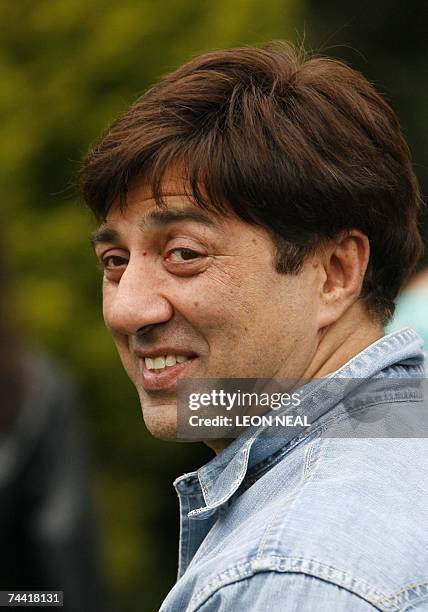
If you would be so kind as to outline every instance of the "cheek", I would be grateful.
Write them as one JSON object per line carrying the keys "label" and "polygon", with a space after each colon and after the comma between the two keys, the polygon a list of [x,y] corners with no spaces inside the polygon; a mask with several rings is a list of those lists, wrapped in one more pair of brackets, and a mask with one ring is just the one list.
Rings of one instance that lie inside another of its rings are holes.
{"label": "cheek", "polygon": [[102,312],[105,325],[110,331],[110,316],[112,307],[113,299],[113,294],[111,290],[106,283],[104,278],[102,290]]}
{"label": "cheek", "polygon": [[175,310],[182,314],[192,325],[196,329],[203,331],[215,330],[220,331],[226,328],[232,328],[238,326],[245,316],[245,312],[249,310],[242,289],[235,284],[227,284],[217,276],[208,276],[199,278],[176,291],[169,291],[169,300],[173,305]]}
{"label": "cheek", "polygon": [[123,369],[124,369],[126,374],[132,383],[138,388],[139,384],[139,371],[137,365],[130,358],[128,353],[123,355],[119,354]]}
{"label": "cheek", "polygon": [[129,357],[130,353],[128,343],[126,338],[122,336],[120,336],[113,334],[113,339],[117,350],[122,360],[129,360]]}
{"label": "cheek", "polygon": [[128,338],[129,337],[112,333],[113,340],[120,359],[123,366],[128,376],[133,380],[137,374],[138,369],[132,357],[128,342]]}
{"label": "cheek", "polygon": [[214,299],[210,299],[206,296],[198,300],[193,300],[189,321],[193,328],[199,333],[205,337],[212,347],[216,346],[233,345],[237,342],[241,342],[246,339],[244,337],[250,326],[246,312],[242,308],[240,300],[234,299],[225,299],[217,295]]}

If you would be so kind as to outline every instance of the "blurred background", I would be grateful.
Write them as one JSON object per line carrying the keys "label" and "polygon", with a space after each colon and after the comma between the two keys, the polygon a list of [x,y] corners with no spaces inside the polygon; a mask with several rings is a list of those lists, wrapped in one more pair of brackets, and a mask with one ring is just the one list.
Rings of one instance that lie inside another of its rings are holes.
{"label": "blurred background", "polygon": [[[52,584],[64,584],[62,576],[76,576],[74,589],[81,590],[82,601],[94,600],[89,608],[78,602],[69,610],[156,610],[174,582],[177,562],[178,510],[172,482],[176,476],[198,468],[213,455],[203,445],[166,443],[153,439],[145,430],[137,396],[122,370],[101,316],[100,274],[87,239],[95,224],[79,199],[74,177],[84,154],[112,120],[162,75],[196,54],[209,49],[258,43],[283,38],[346,61],[369,77],[398,113],[413,155],[415,169],[425,194],[427,185],[428,92],[427,83],[428,50],[425,0],[246,0],[120,0],[21,0],[1,3],[0,86],[0,167],[1,181],[0,272],[5,360],[0,403],[0,508],[0,532],[10,529],[10,518],[17,515],[13,507],[5,510],[13,495],[37,551],[41,541],[45,547],[44,558],[53,552],[69,564],[59,571],[60,560],[42,571],[58,573]],[[43,561],[35,555],[31,561],[18,555],[3,572],[34,563],[35,588],[45,588],[35,577]],[[24,400],[9,385],[14,375],[19,392],[19,375],[33,381]],[[21,351],[25,365],[10,375],[10,354]],[[75,515],[71,516],[69,500],[74,500]],[[51,526],[62,515],[62,525]],[[66,466],[64,475],[55,467]],[[86,587],[79,574],[87,575]],[[70,428],[78,433],[70,440]],[[62,498],[56,491],[63,484]],[[425,237],[427,224],[422,218]]]}

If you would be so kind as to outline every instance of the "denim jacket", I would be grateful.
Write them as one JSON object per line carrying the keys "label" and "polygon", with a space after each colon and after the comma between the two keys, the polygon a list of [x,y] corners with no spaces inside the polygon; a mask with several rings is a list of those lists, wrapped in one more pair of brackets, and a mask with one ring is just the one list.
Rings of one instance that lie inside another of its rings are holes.
{"label": "denim jacket", "polygon": [[[179,496],[181,519],[178,580],[161,607],[162,612],[296,611],[305,612],[428,610],[428,406],[414,382],[425,376],[422,341],[412,329],[406,328],[382,338],[354,357],[334,374],[335,379],[366,379],[379,383],[372,398],[363,402],[354,401],[352,385],[338,385],[337,393],[326,392],[322,378],[313,382],[302,402],[312,426],[295,428],[280,436],[264,436],[261,428],[248,428],[223,451],[198,471],[183,475],[173,483]],[[383,425],[392,414],[403,434],[373,436],[369,431],[370,419],[378,410]],[[406,425],[406,419],[417,410],[416,430]],[[355,420],[353,413],[370,417]]]}

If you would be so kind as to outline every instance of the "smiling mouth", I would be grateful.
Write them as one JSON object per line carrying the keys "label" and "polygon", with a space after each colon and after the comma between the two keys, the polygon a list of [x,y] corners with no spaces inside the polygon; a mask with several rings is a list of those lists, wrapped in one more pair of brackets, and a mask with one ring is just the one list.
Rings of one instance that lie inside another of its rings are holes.
{"label": "smiling mouth", "polygon": [[150,357],[144,357],[141,361],[142,365],[141,376],[144,390],[174,390],[177,379],[185,373],[193,363],[197,357],[196,355],[184,355],[172,354],[158,355]]}
{"label": "smiling mouth", "polygon": [[152,357],[144,357],[145,366],[148,370],[153,371],[158,373],[172,367],[176,365],[192,359],[193,358],[189,356],[181,355],[170,354],[168,355]]}

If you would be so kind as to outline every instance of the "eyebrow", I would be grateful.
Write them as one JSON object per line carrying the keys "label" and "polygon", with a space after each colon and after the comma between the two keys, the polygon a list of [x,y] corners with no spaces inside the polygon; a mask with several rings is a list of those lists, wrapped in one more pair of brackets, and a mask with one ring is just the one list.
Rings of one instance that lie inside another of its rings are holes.
{"label": "eyebrow", "polygon": [[[195,210],[192,208],[186,208],[182,209],[177,209],[153,210],[148,212],[139,223],[139,228],[142,230],[164,227],[175,222],[193,221],[204,225],[208,227],[212,227],[216,225],[214,219],[202,211]],[[90,235],[90,242],[93,248],[100,244],[114,244],[120,242],[120,236],[118,231],[108,226],[102,226]]]}
{"label": "eyebrow", "polygon": [[145,229],[151,227],[163,227],[169,224],[179,221],[192,221],[211,227],[216,225],[214,219],[202,211],[195,210],[194,208],[182,208],[178,209],[164,209],[152,210],[147,213],[139,224],[140,229]]}
{"label": "eyebrow", "polygon": [[119,242],[119,233],[112,228],[106,227],[101,227],[94,232],[93,232],[89,239],[91,244],[94,249],[97,244],[113,244]]}

